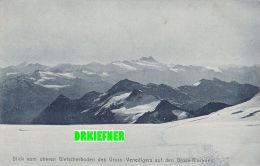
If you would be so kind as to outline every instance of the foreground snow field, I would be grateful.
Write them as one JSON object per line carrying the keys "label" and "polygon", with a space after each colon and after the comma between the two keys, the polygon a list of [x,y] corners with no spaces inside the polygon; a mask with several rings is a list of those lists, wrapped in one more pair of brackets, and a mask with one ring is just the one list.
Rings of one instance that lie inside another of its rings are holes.
{"label": "foreground snow field", "polygon": [[[258,94],[254,98],[247,102],[232,107],[226,108],[216,113],[206,116],[162,124],[152,124],[144,125],[140,124],[118,125],[73,125],[69,126],[15,125],[0,125],[0,166],[21,165],[118,165],[187,165],[191,166],[196,165],[223,166],[260,166],[260,95]],[[73,130],[79,130],[81,129],[116,129],[125,130],[126,134],[126,140],[122,143],[99,143],[73,142]],[[59,157],[73,157],[96,158],[95,162],[88,161],[84,162],[66,161],[59,161]],[[26,160],[26,157],[36,157],[38,161],[12,161],[14,156],[16,157],[23,156]],[[42,157],[49,158],[56,158],[56,161],[39,161]],[[108,159],[104,162],[98,162],[99,157]],[[109,157],[114,158],[113,162],[108,161]],[[152,163],[144,159],[153,159]],[[197,160],[192,161],[188,160],[193,158]],[[122,162],[118,161],[122,158]],[[156,163],[154,159],[158,159]],[[158,162],[162,159],[162,162]]]}

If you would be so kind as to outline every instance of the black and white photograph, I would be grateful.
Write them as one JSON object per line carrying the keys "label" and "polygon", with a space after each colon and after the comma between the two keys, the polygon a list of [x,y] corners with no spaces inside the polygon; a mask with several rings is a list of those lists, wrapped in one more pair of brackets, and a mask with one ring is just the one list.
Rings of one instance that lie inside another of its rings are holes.
{"label": "black and white photograph", "polygon": [[0,0],[0,162],[0,166],[36,166],[117,165],[131,165],[216,166],[260,166],[260,0],[254,0],[50,0]]}

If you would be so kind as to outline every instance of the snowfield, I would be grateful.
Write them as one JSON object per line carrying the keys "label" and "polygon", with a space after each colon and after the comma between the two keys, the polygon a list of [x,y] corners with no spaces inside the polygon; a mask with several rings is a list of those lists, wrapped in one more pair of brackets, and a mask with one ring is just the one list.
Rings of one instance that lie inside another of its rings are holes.
{"label": "snowfield", "polygon": [[153,102],[146,104],[142,105],[138,105],[133,107],[128,108],[124,107],[118,109],[110,110],[114,113],[115,113],[116,118],[125,123],[135,123],[139,117],[140,117],[146,112],[155,110],[156,107],[159,103],[159,101],[153,101]]}
{"label": "snowfield", "polygon": [[122,62],[113,62],[112,64],[117,66],[123,69],[132,71],[136,71],[137,69],[134,67],[126,64]]}
{"label": "snowfield", "polygon": [[[0,130],[1,134],[0,139],[0,165],[6,166],[17,165],[102,165],[154,165],[207,166],[260,166],[260,96],[259,94],[250,100],[244,103],[231,107],[222,110],[207,116],[200,117],[162,124],[150,124],[144,125],[140,124],[118,125],[73,125],[69,126],[15,125],[0,125]],[[122,143],[113,143],[73,142],[73,130],[80,130],[94,129],[98,130],[105,129],[114,129],[125,130],[126,134],[126,140]],[[47,161],[43,162],[37,161],[12,161],[13,156],[34,157],[55,157],[56,161]],[[59,161],[59,157],[91,157],[96,159],[95,162],[88,161],[84,162],[72,162]],[[106,158],[107,163],[98,162],[98,157]],[[108,162],[109,156],[116,160],[113,162]],[[158,159],[163,158],[162,162],[155,162],[156,157]],[[119,159],[124,160],[119,163]],[[147,160],[152,159],[152,163]]]}
{"label": "snowfield", "polygon": [[[77,78],[72,74],[74,73],[57,73],[46,71],[39,71],[40,77],[41,78],[34,82],[34,83],[38,85],[43,86],[43,87],[52,89],[59,90],[66,87],[68,87],[71,85],[60,85],[52,84],[50,85],[45,83],[48,82],[50,80],[55,80],[59,78],[67,79],[69,80]],[[34,77],[33,79],[35,79]]]}

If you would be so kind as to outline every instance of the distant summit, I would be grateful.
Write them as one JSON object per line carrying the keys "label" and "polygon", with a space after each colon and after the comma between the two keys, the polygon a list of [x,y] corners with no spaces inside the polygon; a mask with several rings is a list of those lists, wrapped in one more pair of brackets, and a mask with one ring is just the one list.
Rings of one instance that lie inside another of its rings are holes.
{"label": "distant summit", "polygon": [[156,60],[151,56],[147,57],[142,57],[138,60],[143,61],[150,62],[154,62],[158,63],[158,61]]}
{"label": "distant summit", "polygon": [[28,65],[28,63],[24,61],[24,62],[21,63],[15,66],[19,67],[23,67]]}

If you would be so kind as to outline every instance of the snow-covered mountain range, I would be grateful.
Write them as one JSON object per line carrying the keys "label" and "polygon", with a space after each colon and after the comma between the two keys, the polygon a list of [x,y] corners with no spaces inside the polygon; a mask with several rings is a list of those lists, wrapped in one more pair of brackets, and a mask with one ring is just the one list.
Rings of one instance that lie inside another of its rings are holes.
{"label": "snow-covered mountain range", "polygon": [[118,61],[107,64],[92,63],[84,65],[62,64],[51,67],[38,64],[29,64],[25,63],[0,69],[0,123],[18,123],[27,124],[31,123],[52,124],[102,123],[160,123],[183,119],[196,116],[206,115],[226,107],[244,102],[252,98],[258,91],[258,87],[253,85],[260,85],[260,67],[256,66],[249,67],[223,68],[215,68],[166,64],[159,62],[152,57],[143,57],[139,59],[128,61]]}
{"label": "snow-covered mountain range", "polygon": [[[75,78],[75,77],[91,81],[99,81],[101,80],[111,84],[114,84],[123,79],[128,79],[145,84],[152,83],[159,84],[163,83],[175,87],[186,85],[191,85],[202,79],[210,79],[217,78],[224,81],[236,81],[240,83],[245,83],[260,86],[260,66],[229,66],[219,67],[199,66],[168,64],[162,63],[151,57],[144,57],[134,60],[116,61],[106,64],[94,62],[85,65],[65,64],[61,64],[51,67],[42,65],[37,63],[35,64],[31,64],[23,63],[16,66],[11,66],[0,69],[0,77],[4,78],[21,74],[31,74],[38,70],[44,75],[50,75],[44,79],[52,79],[52,75],[64,76],[67,78]],[[62,87],[55,84],[45,84],[51,88],[57,88]]]}
{"label": "snow-covered mountain range", "polygon": [[125,80],[120,81],[107,91],[104,93],[91,92],[86,94],[83,98],[72,100],[62,95],[61,95],[35,118],[31,123],[38,124],[95,124],[128,123],[161,123],[184,119],[192,117],[206,115],[229,106],[239,104],[252,98],[259,90],[259,88],[255,86],[247,84],[241,84],[234,82],[224,82],[217,79],[209,80],[201,80],[201,84],[197,86],[186,86],[175,89],[165,85],[149,84],[145,85],[125,79]]}

